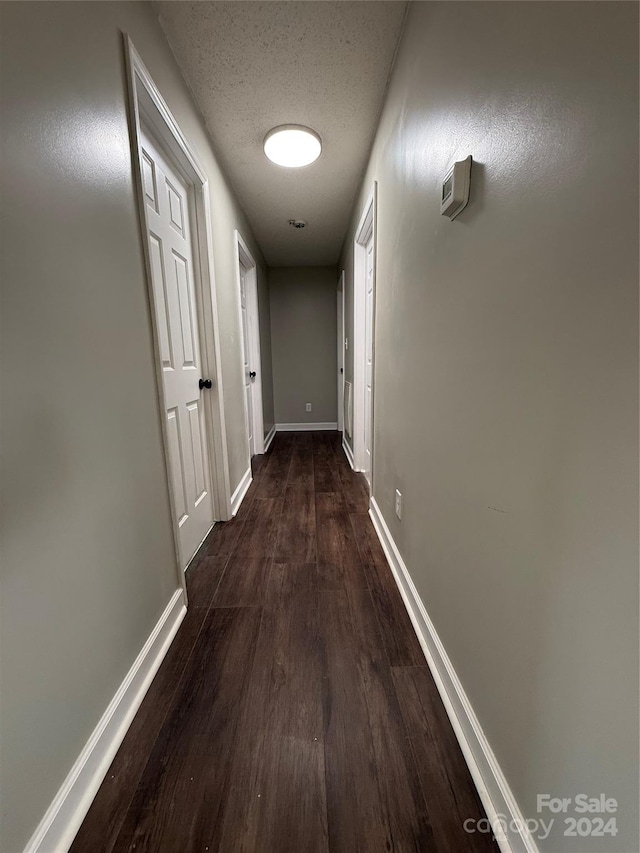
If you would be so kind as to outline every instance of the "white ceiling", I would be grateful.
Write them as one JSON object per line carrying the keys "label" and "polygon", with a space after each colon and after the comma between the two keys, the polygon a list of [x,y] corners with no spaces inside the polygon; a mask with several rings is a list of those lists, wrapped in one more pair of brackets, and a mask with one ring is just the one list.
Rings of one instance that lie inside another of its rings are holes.
{"label": "white ceiling", "polygon": [[[337,262],[354,198],[369,153],[405,11],[406,2],[301,0],[256,2],[156,2],[160,22],[204,116],[217,153],[270,266],[331,265]],[[301,169],[285,169],[268,162],[261,148],[265,134],[274,126],[292,123],[311,127],[323,138],[323,153],[317,162]],[[298,231],[287,224],[291,218],[308,220],[308,227]]]}

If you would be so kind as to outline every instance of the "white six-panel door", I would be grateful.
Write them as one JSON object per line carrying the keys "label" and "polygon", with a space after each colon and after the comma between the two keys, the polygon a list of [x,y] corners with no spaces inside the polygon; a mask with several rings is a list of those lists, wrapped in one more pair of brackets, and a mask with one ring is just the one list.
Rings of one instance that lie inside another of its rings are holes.
{"label": "white six-panel door", "polygon": [[210,485],[207,434],[201,395],[209,392],[199,388],[201,371],[196,302],[193,275],[193,259],[187,186],[149,136],[141,131],[141,156],[155,311],[161,362],[170,463],[171,483],[179,533],[179,547],[182,566],[186,566],[213,523],[213,505]]}
{"label": "white six-panel door", "polygon": [[250,338],[252,330],[250,325],[251,321],[248,307],[247,284],[247,269],[240,263],[240,291],[242,322],[244,379],[246,402],[247,425],[250,453],[251,458],[255,455],[254,424],[253,399],[253,378],[251,374],[251,357]]}
{"label": "white six-panel door", "polygon": [[371,487],[372,449],[372,402],[373,366],[373,320],[374,292],[374,244],[373,232],[366,243],[365,252],[366,260],[365,273],[365,410],[364,414],[365,426],[365,468],[364,473],[368,483]]}
{"label": "white six-panel door", "polygon": [[345,290],[344,271],[340,275],[337,297],[337,366],[338,370],[337,379],[338,427],[338,431],[343,432],[344,428],[344,345],[345,341],[344,318],[344,304]]}

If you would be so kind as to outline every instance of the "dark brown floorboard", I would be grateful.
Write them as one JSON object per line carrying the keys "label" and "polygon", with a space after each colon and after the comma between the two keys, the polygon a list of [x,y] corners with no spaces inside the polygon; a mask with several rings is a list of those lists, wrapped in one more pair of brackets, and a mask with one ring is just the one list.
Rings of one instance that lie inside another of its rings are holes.
{"label": "dark brown floorboard", "polygon": [[328,465],[335,464],[335,455],[332,440],[326,434],[320,433],[314,433],[312,439],[313,455],[314,465]]}
{"label": "dark brown floorboard", "polygon": [[275,550],[274,561],[280,563],[307,563],[316,560],[316,531],[315,498],[313,491],[293,486],[287,486],[285,492],[283,510],[279,520],[279,526],[277,544]]}
{"label": "dark brown floorboard", "polygon": [[331,848],[337,850],[409,850],[429,852],[436,850],[417,771],[395,693],[390,669],[384,658],[368,590],[355,588],[347,592],[327,592],[323,594],[322,620],[326,647],[327,670],[325,702],[327,797]]}
{"label": "dark brown floorboard", "polygon": [[313,448],[311,435],[307,433],[305,434],[296,436],[293,441],[287,479],[287,485],[293,487],[313,491],[314,486],[313,465]]}
{"label": "dark brown floorboard", "polygon": [[471,835],[464,832],[463,825],[467,817],[478,818],[483,815],[483,809],[455,735],[428,667],[393,668],[394,682],[424,791],[429,800],[434,834],[440,851],[447,853],[470,853],[474,851],[494,851],[491,835],[479,833]]}
{"label": "dark brown floorboard", "polygon": [[253,503],[244,523],[243,532],[233,553],[234,558],[252,556],[272,556],[278,534],[284,499],[280,497],[272,497],[270,498],[256,498]]}
{"label": "dark brown floorboard", "polygon": [[227,522],[216,524],[203,544],[202,548],[205,555],[210,557],[219,556],[228,556],[233,553],[238,542],[244,522],[244,517],[237,517]]}
{"label": "dark brown floorboard", "polygon": [[168,714],[152,750],[123,824],[115,849],[166,851],[217,849],[224,805],[228,791],[230,765],[233,752],[242,747],[237,735],[238,712],[242,705],[249,679],[261,614],[257,607],[209,610],[193,653],[187,664]]}
{"label": "dark brown floorboard", "polygon": [[368,586],[368,580],[358,550],[354,534],[348,519],[344,496],[341,492],[327,493],[316,493],[317,558],[323,585],[328,588],[345,588],[349,586]]}
{"label": "dark brown floorboard", "polygon": [[314,487],[316,492],[342,492],[342,485],[338,473],[335,466],[327,463],[314,462]]}
{"label": "dark brown floorboard", "polygon": [[173,704],[174,692],[195,645],[196,640],[206,617],[206,608],[193,608],[188,611],[165,658],[140,707],[73,843],[72,851],[99,851],[109,853],[113,850],[124,819],[166,715]]}
{"label": "dark brown floorboard", "polygon": [[347,465],[338,433],[278,433],[267,455],[253,462],[253,481],[234,520],[214,527],[186,574],[190,609],[113,762],[72,847],[73,853],[163,852],[274,853],[475,853],[498,853],[494,841],[484,834],[466,835],[463,820],[484,816],[478,796],[369,518],[367,483]]}
{"label": "dark brown floorboard", "polygon": [[352,514],[350,518],[358,548],[369,581],[372,597],[390,664],[394,666],[424,664],[424,656],[399,592],[370,519],[367,514]]}
{"label": "dark brown floorboard", "polygon": [[209,607],[216,593],[221,580],[225,572],[225,568],[230,558],[225,556],[211,557],[205,557],[200,558],[195,557],[187,571],[188,601],[190,607]]}
{"label": "dark brown floorboard", "polygon": [[366,482],[363,476],[354,472],[350,467],[348,462],[341,450],[340,456],[336,456],[336,469],[342,485],[345,499],[346,509],[351,513],[364,513],[368,512],[369,506],[369,495]]}
{"label": "dark brown floorboard", "polygon": [[212,607],[236,607],[261,606],[264,600],[271,562],[269,553],[248,556],[234,555],[229,558],[223,575],[219,583],[212,601]]}
{"label": "dark brown floorboard", "polygon": [[274,564],[271,571],[251,679],[239,728],[244,747],[233,758],[231,786],[233,793],[226,808],[221,845],[222,850],[326,851],[327,843],[322,726],[322,678],[317,598],[317,572],[315,564]]}
{"label": "dark brown floorboard", "polygon": [[290,433],[280,433],[275,436],[269,452],[267,461],[261,470],[259,475],[260,479],[256,491],[256,496],[261,498],[280,497],[286,482],[293,448],[294,436]]}

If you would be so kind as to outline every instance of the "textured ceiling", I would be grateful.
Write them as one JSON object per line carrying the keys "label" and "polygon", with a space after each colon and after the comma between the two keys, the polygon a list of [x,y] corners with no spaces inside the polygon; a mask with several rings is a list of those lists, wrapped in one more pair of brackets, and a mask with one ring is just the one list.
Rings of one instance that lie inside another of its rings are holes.
{"label": "textured ceiling", "polygon": [[[405,11],[406,2],[322,1],[309,0],[236,2],[156,2],[161,23],[183,73],[201,109],[217,153],[270,266],[327,265],[337,262],[354,198],[371,145]],[[269,162],[261,149],[265,134],[274,126],[291,123],[307,125],[321,135],[324,152],[315,164],[290,171]],[[307,219],[305,230],[294,230],[287,222],[291,219]]]}

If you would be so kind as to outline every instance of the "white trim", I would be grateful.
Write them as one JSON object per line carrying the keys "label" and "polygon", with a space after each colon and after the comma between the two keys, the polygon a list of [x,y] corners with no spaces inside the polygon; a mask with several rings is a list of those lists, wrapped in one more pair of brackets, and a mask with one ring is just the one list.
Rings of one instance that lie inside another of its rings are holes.
{"label": "white trim", "polygon": [[209,478],[213,501],[213,520],[231,518],[230,481],[221,364],[220,339],[212,244],[211,213],[207,176],[152,79],[129,37],[124,33],[129,103],[129,120],[137,198],[155,354],[156,388],[164,449],[166,475],[172,515],[172,524],[179,581],[186,592],[182,561],[180,557],[178,521],[171,483],[168,436],[163,402],[164,394],[155,311],[153,307],[153,289],[142,176],[140,138],[142,117],[156,133],[182,176],[191,188],[194,232],[194,266],[202,371],[214,380],[214,389],[202,397],[209,445]]}
{"label": "white trim", "polygon": [[[376,501],[372,497],[369,513],[397,585],[458,740],[502,853],[538,853],[537,845],[527,829],[523,816],[460,681],[422,601]],[[507,835],[503,830],[507,823]],[[513,827],[521,827],[520,832]]]}
{"label": "white trim", "polygon": [[46,853],[68,850],[83,820],[168,649],[186,612],[182,588],[176,590],[153,630],[80,754],[25,849],[25,853]]}
{"label": "white trim", "polygon": [[337,431],[337,422],[326,422],[324,423],[288,423],[276,424],[275,427],[276,431],[280,432],[293,431]]}
{"label": "white trim", "polygon": [[352,451],[343,434],[342,443],[342,447],[348,462],[350,466],[353,470],[356,470],[354,464],[354,459]]}
{"label": "white trim", "polygon": [[[374,181],[363,209],[354,239],[354,265],[353,288],[354,293],[353,364],[353,421],[352,436],[354,461],[356,470],[365,471],[365,411],[366,399],[365,376],[366,342],[366,304],[365,291],[366,269],[366,245],[372,235],[373,241],[373,302],[372,330],[373,340],[371,434],[374,435],[373,412],[375,389],[375,313],[377,274],[377,183]],[[371,452],[371,467],[369,478],[372,488],[373,480],[373,446]]]}
{"label": "white trim", "polygon": [[275,436],[276,432],[276,427],[274,424],[271,429],[267,435],[264,441],[264,453],[267,452]]}
{"label": "white trim", "polygon": [[232,512],[234,517],[237,513],[239,508],[252,482],[252,471],[250,466],[243,476],[240,482],[234,492],[231,498]]}
{"label": "white trim", "polygon": [[[250,369],[254,369],[257,375],[251,385],[253,422],[254,454],[264,454],[264,431],[262,385],[262,372],[260,342],[257,276],[257,264],[242,236],[236,228],[234,235],[236,266],[236,278],[237,306],[239,319],[240,347],[242,372],[244,375],[244,340],[241,298],[241,279],[240,265],[247,271],[246,284],[247,314],[249,323],[248,336]],[[245,418],[248,425],[248,413],[243,386],[243,394],[245,406]]]}

